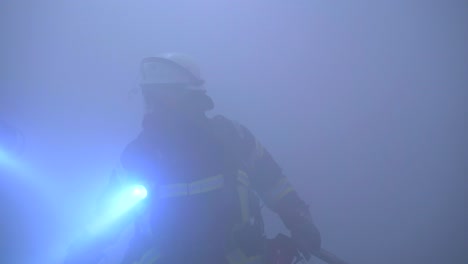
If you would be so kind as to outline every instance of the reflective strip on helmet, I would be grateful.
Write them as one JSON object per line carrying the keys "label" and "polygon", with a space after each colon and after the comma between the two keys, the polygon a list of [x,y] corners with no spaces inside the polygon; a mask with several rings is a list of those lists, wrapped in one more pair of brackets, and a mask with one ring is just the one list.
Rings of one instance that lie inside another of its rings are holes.
{"label": "reflective strip on helmet", "polygon": [[167,185],[160,186],[158,190],[160,198],[166,198],[186,196],[199,194],[204,193],[222,188],[224,185],[224,176],[220,174],[215,176],[196,181],[189,183],[183,183]]}
{"label": "reflective strip on helmet", "polygon": [[285,176],[284,178],[280,179],[275,186],[266,193],[266,199],[270,202],[274,203],[280,200],[289,193],[295,191],[291,184],[289,182]]}
{"label": "reflective strip on helmet", "polygon": [[263,262],[263,258],[259,255],[258,255],[247,257],[244,252],[239,249],[236,249],[228,254],[226,257],[228,261],[229,264],[262,264]]}

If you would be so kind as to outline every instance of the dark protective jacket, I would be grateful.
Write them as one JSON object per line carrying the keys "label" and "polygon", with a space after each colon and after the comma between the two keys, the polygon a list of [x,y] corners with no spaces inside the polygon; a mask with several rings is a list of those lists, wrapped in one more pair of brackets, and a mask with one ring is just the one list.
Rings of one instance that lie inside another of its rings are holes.
{"label": "dark protective jacket", "polygon": [[311,221],[307,207],[294,190],[272,157],[247,128],[222,116],[216,116],[192,122],[186,120],[178,122],[153,121],[150,116],[145,119],[143,129],[139,136],[126,147],[121,157],[121,164],[126,174],[149,187],[148,206],[136,222],[135,233],[123,263],[148,264],[153,263],[208,263],[227,263],[231,264],[254,263],[266,263],[265,254],[265,240],[260,208],[262,202],[278,214],[290,230]]}

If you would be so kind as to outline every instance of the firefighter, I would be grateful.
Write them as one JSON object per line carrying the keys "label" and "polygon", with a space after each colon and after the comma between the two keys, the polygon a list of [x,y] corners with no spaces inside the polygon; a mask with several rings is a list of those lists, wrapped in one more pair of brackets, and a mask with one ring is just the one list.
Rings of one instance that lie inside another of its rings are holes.
{"label": "firefighter", "polygon": [[146,186],[148,190],[144,208],[135,221],[135,231],[122,263],[129,264],[149,264],[153,263],[172,264],[204,263],[209,264],[231,264],[278,263],[269,250],[263,227],[261,204],[265,205],[277,213],[290,232],[294,247],[307,259],[322,246],[320,235],[312,220],[307,204],[301,199],[270,154],[246,127],[223,116],[208,117],[206,113],[215,107],[212,99],[207,95],[199,68],[190,57],[177,53],[166,53],[159,56],[144,58],[140,64],[142,78],[141,87],[145,108],[141,131],[137,137],[127,145],[121,156],[121,172],[113,175],[110,186],[118,186],[118,182],[128,181],[129,178]]}

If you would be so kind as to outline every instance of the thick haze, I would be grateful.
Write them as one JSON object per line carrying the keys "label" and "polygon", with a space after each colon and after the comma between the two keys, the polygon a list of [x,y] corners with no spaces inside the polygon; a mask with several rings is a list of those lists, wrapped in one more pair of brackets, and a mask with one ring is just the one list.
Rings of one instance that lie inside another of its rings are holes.
{"label": "thick haze", "polygon": [[[221,113],[242,123],[251,129],[277,160],[305,200],[310,204],[317,225],[322,233],[324,247],[353,264],[436,263],[468,263],[468,211],[466,206],[468,189],[468,105],[468,2],[461,0],[325,1],[321,0],[165,1],[45,1],[5,0],[0,2],[0,116],[21,129],[26,137],[27,147],[22,159],[33,172],[24,177],[42,198],[33,201],[17,200],[16,206],[42,208],[30,222],[38,231],[30,233],[36,247],[32,254],[40,259],[31,263],[58,263],[71,239],[85,223],[92,210],[92,206],[124,146],[139,132],[142,109],[139,95],[130,91],[138,86],[138,67],[141,58],[168,51],[186,52],[198,60],[207,81],[206,88],[215,101],[215,113]],[[269,234],[286,231],[271,214],[267,214]]]}

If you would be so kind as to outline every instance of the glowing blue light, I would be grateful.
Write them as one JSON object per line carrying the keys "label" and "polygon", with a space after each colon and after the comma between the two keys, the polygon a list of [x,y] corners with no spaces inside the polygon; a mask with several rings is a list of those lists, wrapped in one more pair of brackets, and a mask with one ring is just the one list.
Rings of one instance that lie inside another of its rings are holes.
{"label": "glowing blue light", "polygon": [[147,191],[145,187],[141,185],[138,185],[133,188],[133,195],[141,199],[144,199],[147,195]]}
{"label": "glowing blue light", "polygon": [[106,209],[93,225],[89,227],[89,231],[95,233],[105,229],[110,226],[120,218],[126,214],[142,200],[148,195],[146,188],[142,185],[135,185],[124,189],[117,193],[112,198],[111,202]]}

